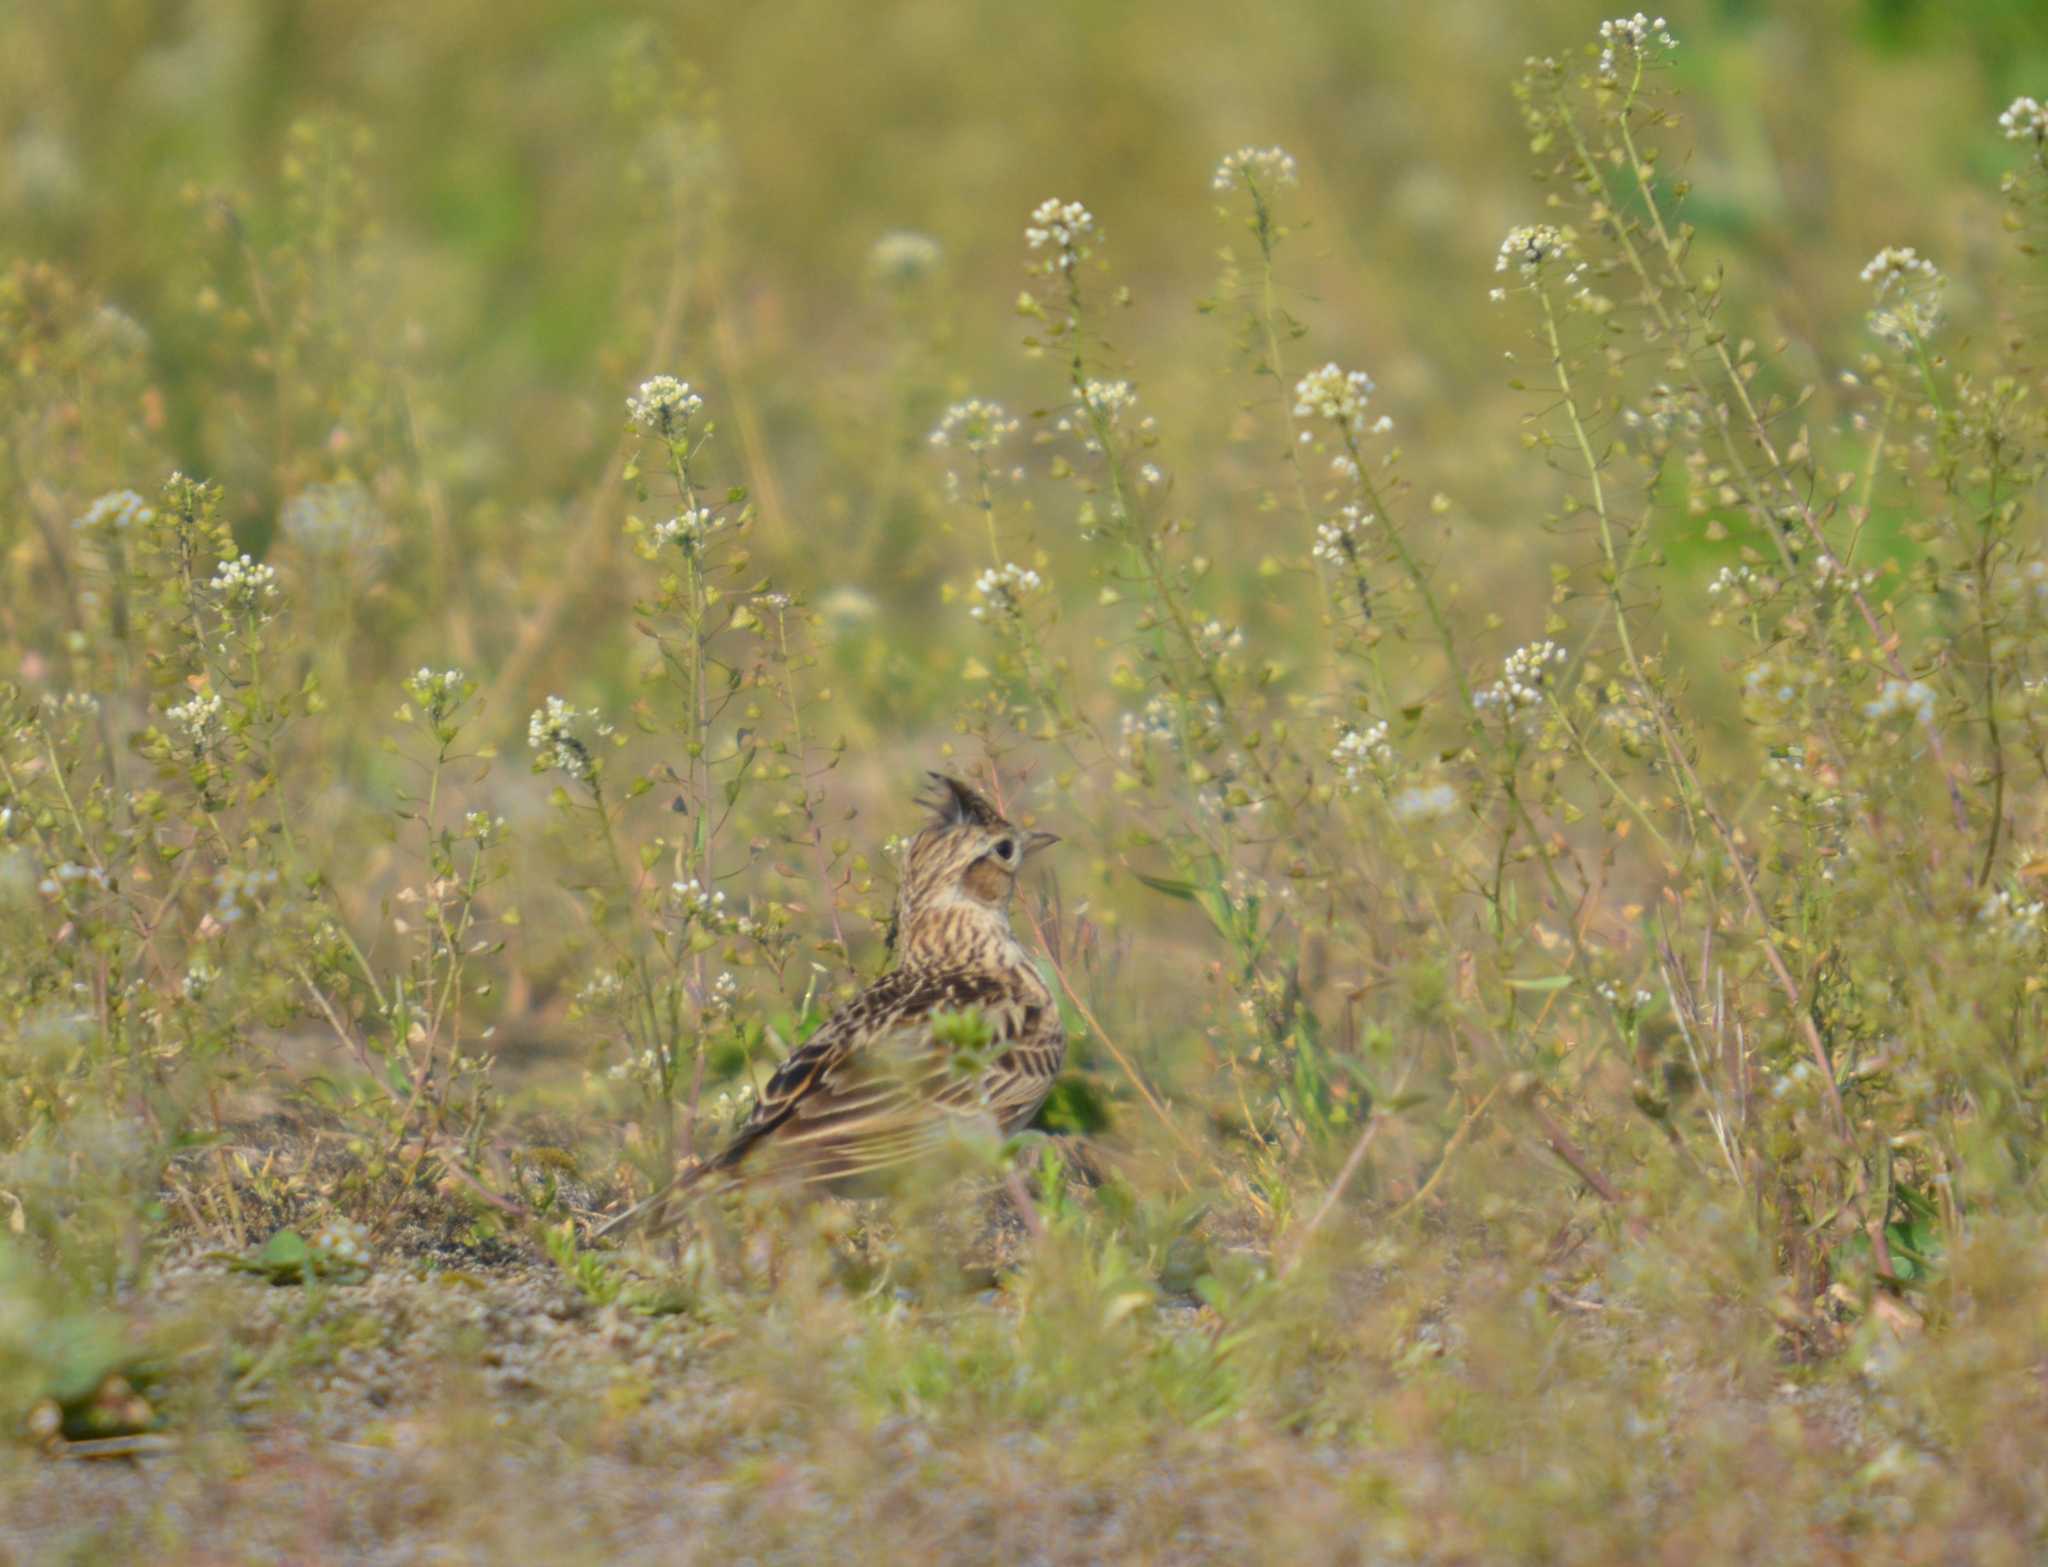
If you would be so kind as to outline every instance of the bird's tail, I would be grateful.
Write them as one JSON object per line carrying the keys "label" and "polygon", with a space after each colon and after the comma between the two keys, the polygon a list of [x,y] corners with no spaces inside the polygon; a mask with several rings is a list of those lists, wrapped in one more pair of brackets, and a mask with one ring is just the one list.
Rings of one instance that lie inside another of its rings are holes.
{"label": "bird's tail", "polygon": [[715,1189],[730,1178],[730,1161],[722,1156],[697,1163],[679,1172],[647,1198],[608,1218],[590,1230],[589,1239],[599,1239],[630,1228],[640,1228],[655,1232],[671,1227],[688,1199],[700,1191]]}

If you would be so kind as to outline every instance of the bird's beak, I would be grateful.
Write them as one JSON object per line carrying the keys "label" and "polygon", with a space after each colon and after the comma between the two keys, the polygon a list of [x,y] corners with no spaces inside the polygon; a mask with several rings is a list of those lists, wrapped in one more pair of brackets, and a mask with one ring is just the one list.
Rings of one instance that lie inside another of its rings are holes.
{"label": "bird's beak", "polygon": [[1034,831],[1026,836],[1024,842],[1024,855],[1027,857],[1053,845],[1061,841],[1059,835],[1048,832]]}

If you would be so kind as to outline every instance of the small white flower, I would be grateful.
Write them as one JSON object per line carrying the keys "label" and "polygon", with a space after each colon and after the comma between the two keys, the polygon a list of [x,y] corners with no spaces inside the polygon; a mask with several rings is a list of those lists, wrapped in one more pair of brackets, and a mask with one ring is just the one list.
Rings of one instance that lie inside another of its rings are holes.
{"label": "small white flower", "polygon": [[1037,572],[1013,563],[1004,563],[1001,567],[984,570],[974,583],[974,591],[981,601],[970,608],[970,617],[978,621],[992,618],[1006,620],[1021,617],[1025,600],[1043,590],[1043,583]]}
{"label": "small white flower", "polygon": [[1979,919],[1998,928],[2007,940],[2018,942],[2037,935],[2048,917],[2048,907],[2038,900],[2015,897],[2009,890],[2001,889],[1986,894],[1979,907]]}
{"label": "small white flower", "polygon": [[1083,389],[1083,401],[1089,409],[1113,423],[1136,403],[1137,395],[1128,381],[1089,380]]}
{"label": "small white flower", "polygon": [[194,749],[203,751],[217,741],[222,735],[224,705],[222,697],[216,693],[203,693],[165,710],[165,717],[183,731]]}
{"label": "small white flower", "polygon": [[1025,231],[1026,242],[1032,250],[1051,251],[1044,266],[1048,273],[1070,273],[1078,263],[1091,253],[1090,242],[1098,233],[1094,216],[1080,202],[1064,202],[1051,197],[1036,208]]}
{"label": "small white flower", "polygon": [[1252,189],[1262,192],[1297,183],[1297,169],[1295,159],[1280,147],[1262,149],[1243,147],[1225,156],[1218,165],[1212,177],[1212,191],[1228,193],[1241,183]]}
{"label": "small white flower", "polygon": [[686,431],[692,419],[703,407],[702,398],[693,391],[690,384],[668,375],[659,375],[642,382],[636,395],[628,398],[627,409],[630,419],[648,433],[667,438],[676,438]]}
{"label": "small white flower", "polygon": [[1172,743],[1178,739],[1171,707],[1162,697],[1152,697],[1140,712],[1123,712],[1120,721],[1120,739],[1123,756],[1134,766],[1139,765],[1150,745],[1155,742]]}
{"label": "small white flower", "polygon": [[1626,991],[1619,984],[1610,981],[1600,983],[1596,988],[1597,995],[1611,1006],[1634,1017],[1638,1017],[1654,1004],[1656,997],[1651,991],[1640,987],[1635,988],[1632,993]]}
{"label": "small white flower", "polygon": [[1747,565],[1723,566],[1706,589],[1710,596],[1719,596],[1725,592],[1744,593],[1755,580],[1755,573]]}
{"label": "small white flower", "polygon": [[1499,247],[1495,269],[1497,273],[1507,272],[1512,264],[1525,277],[1534,277],[1546,264],[1569,259],[1574,255],[1571,237],[1553,224],[1516,226],[1509,231]]}
{"label": "small white flower", "polygon": [[1294,413],[1297,418],[1326,420],[1354,433],[1362,428],[1366,407],[1376,388],[1374,380],[1364,371],[1345,371],[1332,362],[1301,377],[1296,386]]}
{"label": "small white flower", "polygon": [[367,550],[375,541],[380,521],[373,498],[362,485],[351,483],[315,484],[286,501],[279,518],[280,528],[294,544],[311,554],[345,558]]}
{"label": "small white flower", "polygon": [[710,535],[724,526],[724,520],[704,506],[690,508],[657,524],[654,529],[654,537],[657,547],[680,541],[686,553],[694,552]]}
{"label": "small white flower", "polygon": [[1666,51],[1676,48],[1678,42],[1668,30],[1665,17],[1650,18],[1644,13],[1638,12],[1632,16],[1602,22],[1598,31],[1602,47],[1599,63],[1599,73],[1603,79],[1612,80],[1617,76],[1619,60],[1625,55],[1645,55],[1654,47]]}
{"label": "small white flower", "polygon": [[238,558],[221,562],[208,586],[223,606],[244,613],[267,619],[280,592],[276,572],[270,565],[256,563],[248,554],[242,554]]}
{"label": "small white flower", "polygon": [[1863,705],[1866,716],[1878,721],[1897,712],[1911,713],[1923,727],[1932,727],[1935,720],[1936,695],[1931,687],[1919,680],[1906,681],[1888,678],[1874,700]]}
{"label": "small white flower", "polygon": [[909,230],[892,230],[881,235],[870,249],[868,260],[869,273],[876,280],[891,286],[901,287],[920,281],[937,269],[943,253],[938,242],[929,235]]}
{"label": "small white flower", "polygon": [[1896,285],[1902,291],[1916,281],[1940,281],[1942,274],[1931,261],[1918,255],[1914,246],[1887,246],[1879,251],[1860,272],[1861,281],[1874,285],[1878,299],[1884,299]]}
{"label": "small white flower", "polygon": [[[1054,424],[1054,430],[1061,434],[1080,433],[1085,450],[1100,453],[1104,448],[1096,433],[1097,424],[1115,427],[1137,402],[1137,394],[1128,381],[1098,380],[1087,381],[1081,391],[1080,406],[1094,418],[1090,419],[1077,414],[1062,415]],[[1142,433],[1150,428],[1152,420],[1140,421],[1139,428]]]}
{"label": "small white flower", "polygon": [[727,899],[724,891],[706,890],[695,877],[687,880],[671,883],[670,894],[676,901],[680,917],[686,922],[694,920],[715,924],[724,919],[724,909]]}
{"label": "small white flower", "polygon": [[251,907],[259,904],[263,896],[279,884],[279,873],[271,868],[244,871],[233,867],[226,867],[215,876],[216,899],[212,912],[214,919],[225,926],[239,922]]}
{"label": "small white flower", "polygon": [[1194,640],[1200,654],[1211,661],[1219,661],[1241,650],[1245,640],[1242,629],[1227,626],[1219,620],[1212,619],[1195,630]]}
{"label": "small white flower", "polygon": [[712,984],[704,1008],[706,1015],[715,1018],[729,1016],[735,1009],[739,998],[740,988],[737,978],[729,971],[722,971]]}
{"label": "small white flower", "polygon": [[1518,648],[1503,661],[1501,678],[1475,695],[1475,703],[1482,707],[1498,707],[1511,717],[1538,706],[1542,701],[1544,689],[1550,681],[1553,668],[1567,660],[1565,650],[1546,638]]}
{"label": "small white flower", "polygon": [[975,454],[992,451],[1020,429],[1020,421],[1008,415],[1001,404],[976,397],[949,406],[927,439],[934,448],[945,449],[957,446]]}
{"label": "small white flower", "polygon": [[202,1001],[219,975],[217,967],[201,954],[191,958],[180,986],[180,992],[187,999],[195,1002]]}
{"label": "small white flower", "polygon": [[2031,96],[2018,96],[2000,115],[1998,121],[2005,138],[2016,141],[2031,140],[2038,145],[2048,145],[2048,108]]}
{"label": "small white flower", "polygon": [[75,526],[82,530],[99,530],[122,532],[147,525],[155,519],[155,509],[136,492],[128,488],[106,493],[94,500],[77,520]]}
{"label": "small white flower", "polygon": [[596,759],[586,743],[574,733],[575,728],[594,716],[580,711],[558,696],[550,695],[543,706],[531,713],[527,743],[536,754],[535,771],[560,771],[577,780],[589,782],[597,772]]}
{"label": "small white flower", "polygon": [[1869,261],[1860,274],[1864,281],[1873,285],[1878,304],[1868,317],[1869,328],[1878,336],[1898,349],[1910,351],[1936,332],[1942,324],[1946,279],[1936,266],[1911,247],[1886,247]]}
{"label": "small white flower", "polygon": [[1387,742],[1388,726],[1381,720],[1362,730],[1346,728],[1332,748],[1331,761],[1341,769],[1346,788],[1355,790],[1370,776],[1378,775],[1391,768],[1394,762],[1394,753]]}
{"label": "small white flower", "polygon": [[576,1008],[587,1013],[603,1012],[618,1004],[624,998],[624,985],[619,976],[610,970],[603,970],[595,974],[581,986],[575,998]]}
{"label": "small white flower", "polygon": [[1367,529],[1377,523],[1377,518],[1356,505],[1346,505],[1336,518],[1319,524],[1311,554],[1314,559],[1333,566],[1355,563],[1359,558]]}
{"label": "small white flower", "polygon": [[1396,818],[1403,821],[1422,821],[1448,816],[1456,809],[1458,802],[1455,790],[1446,782],[1431,785],[1411,787],[1400,792],[1392,801],[1392,811]]}
{"label": "small white flower", "polygon": [[465,700],[469,687],[466,673],[457,667],[436,671],[427,666],[422,666],[404,681],[404,688],[408,696],[426,710],[431,718],[437,721],[451,712]]}

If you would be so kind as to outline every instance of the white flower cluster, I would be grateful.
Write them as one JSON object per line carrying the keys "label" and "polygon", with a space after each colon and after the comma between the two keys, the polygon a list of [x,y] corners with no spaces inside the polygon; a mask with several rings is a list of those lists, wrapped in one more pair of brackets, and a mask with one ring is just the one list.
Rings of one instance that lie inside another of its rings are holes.
{"label": "white flower cluster", "polygon": [[1331,762],[1341,769],[1345,786],[1355,790],[1367,777],[1380,774],[1394,765],[1394,753],[1387,741],[1388,725],[1382,720],[1363,730],[1346,727],[1331,750]]}
{"label": "white flower cluster", "polygon": [[2044,919],[2048,919],[2048,907],[2039,900],[2015,897],[2010,890],[2000,889],[1986,894],[1979,908],[1979,919],[1986,923],[2000,926],[2008,939],[2018,940],[2034,936],[2042,929]]}
{"label": "white flower cluster", "polygon": [[1862,280],[1873,285],[1878,304],[1867,319],[1871,331],[1898,349],[1910,351],[1936,332],[1942,324],[1946,279],[1936,266],[1911,247],[1885,247],[1861,271]]}
{"label": "white flower cluster", "polygon": [[1311,554],[1314,559],[1333,566],[1356,562],[1366,530],[1377,522],[1377,518],[1356,505],[1346,505],[1336,518],[1319,524]]}
{"label": "white flower cluster", "polygon": [[1226,194],[1241,182],[1257,191],[1298,183],[1296,160],[1281,147],[1259,149],[1247,146],[1226,155],[1219,163],[1212,177],[1212,190]]}
{"label": "white flower cluster", "polygon": [[1411,822],[1437,819],[1450,815],[1458,806],[1458,797],[1451,784],[1440,783],[1410,787],[1400,792],[1392,801],[1392,812],[1398,820]]}
{"label": "white flower cluster", "polygon": [[669,375],[659,375],[642,382],[636,395],[627,399],[627,411],[632,422],[651,434],[666,438],[674,438],[686,431],[691,420],[703,408],[703,400],[687,383]]}
{"label": "white flower cluster", "polygon": [[1001,567],[984,570],[973,585],[982,602],[970,607],[970,616],[978,622],[989,618],[1010,619],[1019,616],[1025,599],[1042,591],[1043,583],[1037,571],[1006,562]]}
{"label": "white flower cluster", "polygon": [[268,619],[268,615],[280,592],[276,571],[270,565],[257,563],[247,553],[219,564],[208,587],[226,607]]}
{"label": "white flower cluster", "polygon": [[1632,995],[1626,994],[1621,986],[1609,981],[1598,984],[1596,990],[1601,999],[1617,1009],[1639,1013],[1653,1004],[1656,998],[1651,991],[1641,988],[1635,989]]}
{"label": "white flower cluster", "polygon": [[705,889],[696,878],[671,883],[670,893],[677,901],[679,914],[686,921],[699,920],[714,924],[724,917],[724,907],[727,900],[724,891]]}
{"label": "white flower cluster", "polygon": [[180,993],[185,999],[196,1002],[203,1001],[219,976],[219,969],[202,954],[191,958],[185,975],[180,984]]}
{"label": "white flower cluster", "polygon": [[123,531],[146,525],[155,519],[155,509],[131,488],[106,493],[94,500],[77,520],[75,526],[83,530]]}
{"label": "white flower cluster", "polygon": [[651,1086],[659,1083],[661,1072],[661,1058],[656,1050],[649,1048],[608,1068],[604,1076],[613,1081],[621,1081],[636,1077]]}
{"label": "white flower cluster", "polygon": [[1501,678],[1476,695],[1475,702],[1482,707],[1498,706],[1511,716],[1540,704],[1544,687],[1548,684],[1553,667],[1563,663],[1567,656],[1565,650],[1546,638],[1527,644],[1511,653],[1503,662]]}
{"label": "white flower cluster", "polygon": [[201,693],[184,702],[166,709],[165,717],[183,731],[194,748],[204,750],[221,736],[224,701],[218,693]]}
{"label": "white flower cluster", "polygon": [[1878,580],[1878,572],[1872,568],[1858,572],[1853,570],[1832,553],[1822,553],[1813,561],[1812,574],[1819,584],[1845,584],[1852,587],[1869,588]]}
{"label": "white flower cluster", "polygon": [[410,697],[428,710],[431,716],[438,718],[453,710],[463,699],[467,688],[467,676],[460,668],[451,668],[437,672],[426,666],[422,666],[405,681],[405,690]]}
{"label": "white flower cluster", "polygon": [[1602,51],[1599,62],[1599,73],[1603,79],[1612,80],[1617,74],[1618,63],[1623,54],[1641,55],[1653,46],[1666,50],[1677,48],[1677,40],[1667,29],[1666,19],[1660,16],[1653,19],[1641,11],[1632,16],[1602,22],[1599,29]]}
{"label": "white flower cluster", "polygon": [[1089,380],[1083,390],[1083,401],[1090,410],[1113,423],[1136,403],[1137,395],[1128,381]]}
{"label": "white flower cluster", "polygon": [[[1089,380],[1081,390],[1081,406],[1103,425],[1114,426],[1137,404],[1138,395],[1128,381]],[[1087,451],[1100,452],[1103,445],[1094,432],[1093,421],[1074,415],[1063,415],[1055,423],[1055,431],[1064,434],[1080,432]],[[1141,421],[1138,427],[1141,432],[1150,431],[1153,421],[1148,418]]]}
{"label": "white flower cluster", "polygon": [[1140,763],[1152,742],[1172,742],[1178,739],[1172,710],[1166,699],[1154,696],[1139,712],[1125,712],[1120,719],[1120,738],[1122,754],[1135,766]]}
{"label": "white flower cluster", "polygon": [[[1502,241],[1496,259],[1495,273],[1506,273],[1512,265],[1526,278],[1533,278],[1547,264],[1571,259],[1573,252],[1571,238],[1554,224],[1519,225],[1511,229]],[[1496,290],[1493,298],[1502,298],[1502,291]]]}
{"label": "white flower cluster", "polygon": [[1220,620],[1212,619],[1194,630],[1193,639],[1199,653],[1208,660],[1219,661],[1241,650],[1245,640],[1243,629],[1228,626]]}
{"label": "white flower cluster", "polygon": [[1719,596],[1726,593],[1746,594],[1756,579],[1756,573],[1747,565],[1723,566],[1706,590],[1710,596]]}
{"label": "white flower cluster", "polygon": [[2032,96],[2018,96],[2000,115],[1998,122],[2003,134],[2007,139],[2016,141],[2031,140],[2040,145],[2048,145],[2048,108]]}
{"label": "white flower cluster", "polygon": [[229,925],[239,922],[247,911],[258,904],[263,896],[276,888],[281,880],[276,868],[262,868],[246,871],[228,866],[215,877],[216,899],[212,915],[220,924]]}
{"label": "white flower cluster", "polygon": [[1080,202],[1065,202],[1050,197],[1034,210],[1024,234],[1031,250],[1048,250],[1052,252],[1046,264],[1049,272],[1070,273],[1079,262],[1090,254],[1090,242],[1098,233],[1093,215]]}
{"label": "white flower cluster", "polygon": [[870,275],[878,281],[894,286],[904,286],[918,281],[936,270],[942,258],[942,251],[938,242],[930,236],[917,231],[893,230],[880,235],[870,250],[868,264]]}
{"label": "white flower cluster", "polygon": [[623,982],[617,973],[608,969],[597,972],[581,986],[575,997],[575,1006],[584,1014],[600,1014],[615,1007],[624,999],[625,991]]}
{"label": "white flower cluster", "polygon": [[993,450],[1021,427],[1019,421],[1009,415],[1001,404],[976,397],[949,406],[928,438],[931,447],[943,449],[959,446],[971,453],[980,454]]}
{"label": "white flower cluster", "polygon": [[729,971],[722,971],[712,984],[703,1009],[707,1015],[715,1018],[730,1016],[736,1008],[741,988],[736,976]]}
{"label": "white flower cluster", "polygon": [[1932,728],[1935,718],[1936,694],[1930,686],[1918,680],[1887,679],[1875,699],[1863,705],[1866,716],[1878,721],[1895,713],[1906,712],[1912,714],[1922,726]]}
{"label": "white flower cluster", "polygon": [[467,836],[481,846],[502,835],[508,823],[502,815],[494,816],[485,811],[471,811],[465,814],[464,830]]}
{"label": "white flower cluster", "polygon": [[1939,282],[1942,276],[1938,268],[1929,260],[1918,255],[1917,250],[1909,246],[1887,246],[1879,251],[1860,272],[1861,281],[1874,285],[1878,299],[1884,299],[1896,285],[1902,290],[1915,282]]}
{"label": "white flower cluster", "polygon": [[287,501],[280,514],[280,528],[293,543],[312,554],[344,556],[366,549],[375,542],[380,520],[373,499],[362,485],[351,483],[314,484]]}
{"label": "white flower cluster", "polygon": [[105,891],[110,885],[106,872],[98,867],[89,867],[73,862],[66,862],[55,867],[39,884],[39,891],[46,896],[55,896],[65,887],[83,882]]}
{"label": "white flower cluster", "polygon": [[327,1219],[314,1230],[308,1241],[317,1263],[332,1269],[368,1268],[372,1262],[371,1238],[369,1228],[360,1222],[337,1216]]}
{"label": "white flower cluster", "polygon": [[1622,701],[1610,706],[1601,714],[1599,722],[1626,754],[1637,757],[1646,756],[1659,737],[1656,715],[1649,707],[1634,701]]}
{"label": "white flower cluster", "polygon": [[573,732],[575,727],[590,717],[558,696],[550,695],[541,708],[535,710],[529,718],[528,745],[536,753],[535,770],[540,771],[559,771],[577,780],[588,782],[596,775],[596,760],[587,744]]}
{"label": "white flower cluster", "polygon": [[680,541],[686,553],[694,553],[708,537],[724,526],[725,520],[706,507],[697,506],[657,523],[653,531],[657,547]]}
{"label": "white flower cluster", "polygon": [[1376,386],[1371,377],[1363,371],[1345,371],[1332,361],[1300,378],[1296,385],[1294,413],[1297,418],[1328,420],[1353,433],[1362,427],[1365,411]]}
{"label": "white flower cluster", "polygon": [[1744,699],[1768,715],[1772,709],[1790,709],[1798,700],[1802,691],[1814,685],[1817,677],[1812,669],[1781,661],[1761,660],[1744,673]]}
{"label": "white flower cluster", "polygon": [[100,701],[90,693],[72,690],[64,692],[61,696],[54,692],[45,694],[42,699],[44,707],[53,714],[61,716],[94,717],[100,712]]}
{"label": "white flower cluster", "polygon": [[1659,435],[1667,435],[1678,429],[1697,435],[1704,433],[1707,421],[1696,399],[1686,392],[1675,389],[1668,383],[1659,382],[1645,394],[1641,406],[1624,408],[1621,422],[1631,430],[1648,430]]}

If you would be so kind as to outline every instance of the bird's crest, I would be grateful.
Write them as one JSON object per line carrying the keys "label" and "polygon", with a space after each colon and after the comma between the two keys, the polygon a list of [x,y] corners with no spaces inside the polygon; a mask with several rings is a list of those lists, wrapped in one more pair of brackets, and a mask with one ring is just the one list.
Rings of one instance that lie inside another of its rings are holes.
{"label": "bird's crest", "polygon": [[994,828],[1003,825],[1005,820],[988,799],[968,784],[947,775],[933,772],[928,775],[935,787],[931,794],[921,798],[920,802],[933,810],[941,826],[970,825],[985,828]]}

